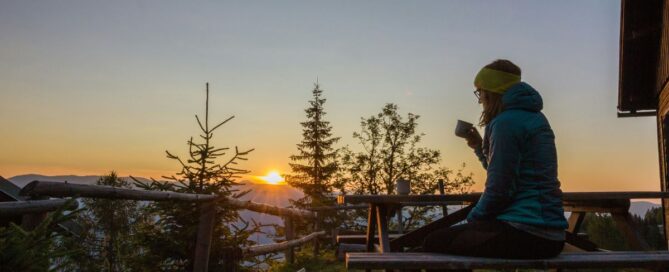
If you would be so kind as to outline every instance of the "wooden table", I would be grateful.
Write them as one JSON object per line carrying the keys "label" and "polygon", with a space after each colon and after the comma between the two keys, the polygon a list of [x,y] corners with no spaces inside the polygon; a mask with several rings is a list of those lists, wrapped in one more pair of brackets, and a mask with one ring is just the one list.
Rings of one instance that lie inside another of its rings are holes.
{"label": "wooden table", "polygon": [[[435,195],[342,195],[338,197],[338,205],[368,203],[368,222],[366,234],[366,241],[367,251],[377,251],[382,252],[401,251],[406,247],[413,247],[421,245],[424,239],[429,233],[438,229],[449,227],[466,219],[468,214],[480,197],[482,193],[469,193],[471,194]],[[577,235],[586,213],[590,212],[611,213],[617,227],[626,238],[631,248],[635,250],[650,250],[649,246],[634,228],[631,215],[629,213],[630,199],[656,199],[669,198],[669,192],[568,192],[563,194],[564,210],[572,213],[568,219],[569,226],[566,232],[566,242],[572,245],[587,251],[597,251],[598,247],[592,242]],[[437,206],[451,204],[455,202],[465,203],[467,206],[453,213],[443,217],[417,229],[390,240],[388,232],[388,212],[396,206],[420,206],[426,204]],[[373,239],[375,230],[378,232],[378,248],[376,248]]]}

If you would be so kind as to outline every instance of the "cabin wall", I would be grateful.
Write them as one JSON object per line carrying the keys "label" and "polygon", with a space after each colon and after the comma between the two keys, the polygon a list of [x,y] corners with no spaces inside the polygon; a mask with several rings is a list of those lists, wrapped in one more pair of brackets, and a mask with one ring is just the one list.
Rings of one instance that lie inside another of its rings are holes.
{"label": "cabin wall", "polygon": [[[669,191],[669,99],[669,0],[665,0],[663,6],[662,25],[658,66],[658,70],[656,84],[657,90],[662,90],[659,92],[658,107],[657,125],[658,137],[658,145],[661,181],[661,191]],[[664,213],[664,229],[665,239],[669,246],[669,238],[667,238],[669,231],[669,198],[662,201]]]}

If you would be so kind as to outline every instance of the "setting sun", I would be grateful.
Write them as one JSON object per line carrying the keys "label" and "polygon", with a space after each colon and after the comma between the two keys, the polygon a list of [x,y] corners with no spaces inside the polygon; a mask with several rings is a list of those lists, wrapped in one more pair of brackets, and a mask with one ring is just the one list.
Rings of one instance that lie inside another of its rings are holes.
{"label": "setting sun", "polygon": [[276,185],[281,183],[285,180],[284,179],[278,172],[279,171],[271,171],[265,176],[261,176],[260,179],[261,179],[267,183]]}

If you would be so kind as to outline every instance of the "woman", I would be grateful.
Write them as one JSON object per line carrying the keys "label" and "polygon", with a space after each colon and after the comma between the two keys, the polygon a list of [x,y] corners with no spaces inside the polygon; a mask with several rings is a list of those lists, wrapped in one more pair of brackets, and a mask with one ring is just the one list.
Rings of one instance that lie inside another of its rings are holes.
{"label": "woman", "polygon": [[496,60],[480,70],[475,79],[476,95],[483,107],[479,125],[485,127],[485,135],[482,139],[473,127],[467,141],[473,149],[487,171],[487,178],[483,194],[467,218],[467,223],[436,231],[427,236],[423,245],[424,251],[473,256],[511,258],[545,258],[557,256],[564,246],[565,230],[568,225],[564,217],[562,203],[562,194],[557,176],[557,158],[553,132],[545,116],[540,112],[543,106],[540,94],[526,83],[521,81],[521,69],[508,60]]}

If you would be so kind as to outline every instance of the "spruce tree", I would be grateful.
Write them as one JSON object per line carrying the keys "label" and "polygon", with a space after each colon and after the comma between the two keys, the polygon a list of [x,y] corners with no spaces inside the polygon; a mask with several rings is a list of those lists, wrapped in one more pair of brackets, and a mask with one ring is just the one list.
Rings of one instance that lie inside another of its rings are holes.
{"label": "spruce tree", "polygon": [[[154,181],[147,183],[135,180],[139,187],[150,190],[171,191],[186,193],[209,194],[219,196],[216,206],[216,223],[214,227],[209,263],[209,271],[224,271],[223,261],[226,247],[240,247],[252,243],[247,238],[260,227],[244,221],[238,214],[238,209],[226,203],[226,199],[240,197],[249,191],[240,192],[232,187],[239,184],[236,180],[249,171],[236,167],[238,161],[245,161],[247,156],[253,149],[241,151],[237,148],[218,148],[213,145],[214,131],[235,117],[233,116],[213,126],[209,123],[209,89],[207,83],[206,88],[205,117],[204,122],[196,115],[196,120],[200,129],[199,141],[190,138],[187,142],[189,152],[186,160],[166,150],[167,157],[177,162],[182,168],[176,175],[162,177],[168,181]],[[199,216],[199,204],[190,202],[164,201],[150,203],[149,209],[156,219],[155,224],[145,227],[142,238],[148,245],[148,252],[144,261],[147,265],[151,265],[157,270],[182,271],[192,271]]]}
{"label": "spruce tree", "polygon": [[329,195],[335,187],[339,186],[333,178],[337,171],[337,151],[333,145],[341,138],[332,136],[332,127],[329,122],[324,119],[325,114],[324,105],[326,99],[322,97],[323,90],[321,90],[319,84],[315,83],[312,91],[313,99],[309,101],[309,107],[305,110],[307,121],[301,123],[303,130],[303,138],[301,142],[297,144],[298,154],[289,157],[295,163],[289,163],[293,173],[287,176],[287,182],[292,186],[298,188],[304,192],[304,197],[298,200],[293,202],[296,207],[305,208],[333,205],[334,201]]}

